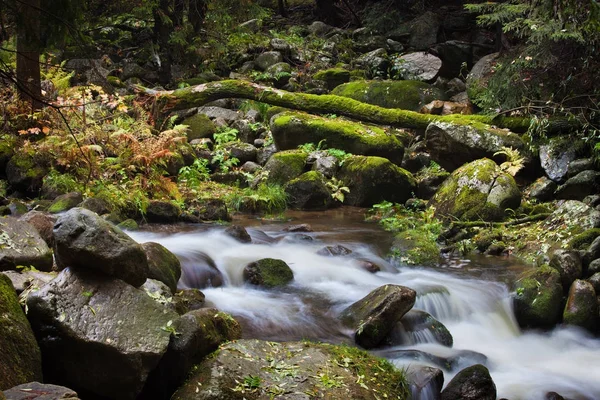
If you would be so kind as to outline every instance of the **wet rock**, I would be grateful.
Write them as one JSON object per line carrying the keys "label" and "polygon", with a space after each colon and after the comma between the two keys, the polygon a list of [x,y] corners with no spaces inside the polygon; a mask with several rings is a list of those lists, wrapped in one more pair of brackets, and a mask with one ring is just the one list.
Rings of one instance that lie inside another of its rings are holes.
{"label": "wet rock", "polygon": [[197,310],[203,308],[205,303],[205,296],[200,290],[196,289],[184,289],[175,293],[173,300],[175,307],[176,312],[180,315],[186,314],[190,311]]}
{"label": "wet rock", "polygon": [[35,229],[50,248],[52,248],[54,244],[54,239],[53,228],[56,221],[57,217],[47,213],[38,211],[30,211],[19,218],[19,220],[27,223],[34,227]]}
{"label": "wet rock", "polygon": [[188,312],[174,323],[173,328],[178,334],[174,335],[165,354],[157,367],[148,378],[148,383],[143,392],[154,398],[170,398],[171,395],[186,378],[194,365],[198,364],[207,356],[218,348],[221,343],[241,338],[241,328],[238,322],[230,315],[213,308],[206,308]]}
{"label": "wet rock", "polygon": [[53,213],[58,213],[63,212],[75,207],[83,201],[83,197],[81,193],[77,192],[72,192],[56,197],[48,209],[48,212]]}
{"label": "wet rock", "polygon": [[305,224],[302,224],[292,225],[283,229],[284,232],[313,232],[312,226],[309,224],[303,223]]}
{"label": "wet rock", "polygon": [[143,292],[118,279],[91,272],[65,269],[50,283],[39,290],[31,293],[28,299],[29,317],[41,347],[44,364],[44,375],[47,380],[109,398],[134,399],[140,392],[150,371],[154,369],[166,351],[171,334],[169,328],[179,316],[156,302]]}
{"label": "wet rock", "polygon": [[479,364],[464,369],[457,374],[448,384],[446,388],[442,391],[441,400],[454,400],[458,399],[465,400],[496,400],[496,387],[490,375],[488,369],[484,366]]}
{"label": "wet rock", "polygon": [[1,273],[7,276],[11,281],[14,288],[19,295],[24,291],[30,288],[36,290],[48,283],[55,278],[57,274],[53,272],[53,273],[37,271],[5,271]]}
{"label": "wet rock", "polygon": [[483,354],[472,351],[465,350],[453,351],[446,357],[436,356],[426,352],[418,350],[395,350],[387,350],[379,351],[377,354],[384,357],[406,360],[412,360],[416,363],[427,363],[446,370],[454,370],[467,367],[478,364],[487,364],[487,357]]}
{"label": "wet rock", "polygon": [[0,252],[0,271],[15,269],[18,265],[27,267],[32,266],[41,271],[49,271],[52,267],[53,263],[51,250],[33,226],[25,222],[9,217],[0,217]]}
{"label": "wet rock", "polygon": [[503,219],[506,208],[515,209],[520,205],[521,195],[513,177],[500,169],[495,162],[489,159],[482,159],[467,164],[456,170],[444,182],[430,201],[430,205],[434,207],[436,216],[440,218],[457,218],[463,220],[473,220],[494,221]]}
{"label": "wet rock", "polygon": [[558,183],[564,182],[567,176],[568,168],[569,164],[576,159],[576,150],[572,145],[571,141],[559,138],[552,138],[548,144],[540,145],[539,150],[539,154],[541,165],[548,177],[552,180]]}
{"label": "wet rock", "polygon": [[531,276],[525,276],[517,282],[516,293],[513,298],[516,319],[521,327],[530,328],[546,328],[554,326],[560,320],[562,309],[562,302],[563,292],[560,274],[557,270],[545,265],[536,269]]}
{"label": "wet rock", "polygon": [[599,319],[599,308],[595,290],[591,283],[578,279],[573,282],[570,288],[563,315],[564,324],[578,326],[594,333],[598,327]]}
{"label": "wet rock", "polygon": [[[255,340],[239,340],[222,346],[218,352],[204,360],[181,388],[173,395],[172,400],[240,399],[245,398],[267,399],[275,388],[293,388],[293,392],[283,394],[281,398],[304,400],[314,397],[311,393],[320,393],[331,399],[371,399],[375,390],[386,395],[390,398],[406,399],[409,395],[405,385],[397,385],[405,380],[399,371],[363,351],[333,345],[304,342],[292,342],[280,343]],[[324,384],[324,376],[334,380],[336,384]],[[358,368],[344,368],[345,361]],[[362,379],[357,372],[364,376],[369,379]]]}
{"label": "wet rock", "polygon": [[271,118],[270,125],[274,140],[278,149],[284,150],[295,149],[305,143],[318,143],[325,139],[328,147],[343,150],[350,154],[384,157],[397,164],[401,164],[404,151],[404,146],[401,141],[381,128],[372,125],[360,124],[346,120],[325,118],[296,112],[283,112]]}
{"label": "wet rock", "polygon": [[[30,382],[13,387],[5,391],[4,394],[5,398],[9,400],[62,400],[66,399],[71,400],[80,400],[76,392],[68,388],[61,386],[36,382]],[[0,399],[4,399],[3,398],[0,393]]]}
{"label": "wet rock", "polygon": [[427,312],[415,309],[411,310],[398,321],[386,339],[387,343],[393,346],[398,345],[403,345],[407,346],[422,343],[439,343],[448,347],[453,347],[453,337],[446,327]]}
{"label": "wet rock", "polygon": [[324,210],[330,207],[333,202],[331,192],[327,186],[325,177],[321,173],[314,171],[309,171],[292,180],[285,184],[284,189],[287,195],[287,203],[290,208],[304,210]]}
{"label": "wet rock", "polygon": [[559,199],[582,200],[586,197],[600,192],[600,172],[590,170],[586,170],[569,179],[555,191],[555,196]]}
{"label": "wet rock", "polygon": [[507,161],[503,155],[495,155],[505,147],[509,147],[525,152],[525,145],[519,136],[513,133],[494,128],[480,128],[472,126],[455,124],[446,122],[434,121],[429,124],[426,130],[425,137],[427,148],[433,160],[449,172],[453,171],[466,163],[486,157],[499,162]]}
{"label": "wet rock", "polygon": [[251,237],[244,227],[237,225],[231,225],[225,229],[225,234],[226,234],[231,237],[242,243],[249,243],[253,242]]}
{"label": "wet rock", "polygon": [[161,244],[153,242],[147,242],[142,244],[142,247],[146,255],[149,269],[148,274],[148,278],[155,279],[163,283],[168,286],[172,293],[175,293],[177,288],[177,284],[181,276],[181,265],[179,259],[171,252]]}
{"label": "wet rock", "polygon": [[382,270],[381,266],[371,261],[367,260],[358,260],[356,261],[359,267],[364,270],[371,273],[376,273],[381,271]]}
{"label": "wet rock", "polygon": [[351,190],[345,197],[344,204],[363,207],[369,207],[385,200],[400,203],[404,203],[416,189],[416,182],[411,173],[399,167],[388,160],[380,157],[354,156],[347,158],[336,176]]}
{"label": "wet rock", "polygon": [[405,80],[428,81],[432,81],[438,74],[442,66],[442,60],[431,54],[424,52],[416,52],[406,54],[400,57],[395,61],[396,64],[392,67],[400,78]]}
{"label": "wet rock", "polygon": [[354,99],[366,103],[375,105],[386,108],[399,108],[407,110],[417,111],[424,105],[434,100],[445,100],[446,97],[443,91],[435,87],[424,82],[416,81],[375,81],[353,81],[336,87],[332,92],[333,94]]}
{"label": "wet rock", "polygon": [[256,285],[271,288],[285,285],[293,280],[293,273],[289,266],[282,260],[269,258],[265,258],[249,264],[245,267],[243,273],[244,281]]}
{"label": "wet rock", "polygon": [[554,194],[558,186],[555,182],[544,176],[539,178],[534,182],[530,186],[528,189],[530,198],[543,202],[553,199]]}
{"label": "wet rock", "polygon": [[267,179],[269,183],[281,184],[282,185],[299,176],[303,173],[307,157],[305,152],[298,150],[289,150],[276,153],[269,159],[264,168],[269,174]]}
{"label": "wet rock", "polygon": [[559,271],[564,292],[567,292],[574,281],[582,277],[582,261],[579,252],[574,250],[556,250],[550,260],[550,266],[558,271]]}
{"label": "wet rock", "polygon": [[339,245],[334,245],[332,246],[327,246],[317,251],[317,254],[324,256],[343,256],[351,254],[352,252],[351,250],[343,246]]}
{"label": "wet rock", "polygon": [[42,380],[42,372],[41,353],[28,320],[21,308],[16,292],[8,276],[0,273],[0,350],[0,390],[5,390],[17,385],[32,381]]}
{"label": "wet rock", "polygon": [[423,399],[436,400],[440,399],[440,395],[444,381],[443,371],[437,368],[425,366],[411,365],[406,371],[408,381],[413,399]]}
{"label": "wet rock", "polygon": [[193,254],[193,258],[182,256],[179,257],[182,264],[182,274],[179,285],[183,288],[193,288],[200,289],[208,287],[219,287],[223,285],[224,279],[222,274],[211,257],[205,253],[197,251]]}
{"label": "wet rock", "polygon": [[547,392],[545,396],[545,400],[564,400],[566,399],[559,394],[555,392]]}
{"label": "wet rock", "polygon": [[146,211],[146,217],[149,222],[164,223],[172,223],[177,222],[180,216],[181,212],[180,208],[176,205],[172,203],[167,201],[157,200],[151,200],[148,205]]}
{"label": "wet rock", "polygon": [[82,208],[74,208],[60,216],[54,228],[55,244],[55,255],[57,263],[60,268],[70,267],[77,269],[94,270],[123,280],[135,286],[141,286],[148,277],[148,264],[145,252],[142,247],[122,231],[93,212]]}
{"label": "wet rock", "polygon": [[594,289],[596,294],[599,295],[600,295],[600,272],[595,272],[592,276],[587,279],[587,281],[591,284]]}
{"label": "wet rock", "polygon": [[382,343],[392,330],[394,326],[413,306],[416,298],[416,292],[409,288],[397,285],[384,285],[374,290],[367,296],[351,305],[342,312],[339,318],[345,325],[355,330],[355,339],[356,343],[365,348],[373,348]]}

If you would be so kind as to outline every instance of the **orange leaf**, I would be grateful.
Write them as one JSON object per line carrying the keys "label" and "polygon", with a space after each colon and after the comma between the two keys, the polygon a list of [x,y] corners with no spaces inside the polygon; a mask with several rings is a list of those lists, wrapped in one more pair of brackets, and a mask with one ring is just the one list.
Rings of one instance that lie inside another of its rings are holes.
{"label": "orange leaf", "polygon": [[42,129],[42,132],[46,135],[50,133],[50,128],[46,126],[45,125]]}

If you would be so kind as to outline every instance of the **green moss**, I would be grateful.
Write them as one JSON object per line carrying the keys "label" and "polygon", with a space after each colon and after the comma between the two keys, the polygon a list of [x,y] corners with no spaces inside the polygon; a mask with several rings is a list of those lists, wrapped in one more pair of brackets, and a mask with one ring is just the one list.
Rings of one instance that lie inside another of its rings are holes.
{"label": "green moss", "polygon": [[440,99],[443,100],[447,97],[442,91],[426,83],[418,81],[354,81],[339,86],[332,91],[332,94],[340,96],[347,97],[363,102],[386,108],[396,108],[417,111],[424,105],[434,100]]}
{"label": "green moss", "polygon": [[600,236],[600,228],[593,228],[587,230],[580,234],[572,238],[568,245],[569,248],[579,250],[584,250],[592,243],[594,239]]}
{"label": "green moss", "polygon": [[340,68],[332,68],[330,69],[322,70],[318,72],[314,75],[314,79],[321,80],[326,82],[327,86],[330,90],[350,80],[350,72],[344,69]]}
{"label": "green moss", "polygon": [[562,288],[560,275],[558,271],[547,265],[543,265],[540,267],[531,271],[522,278],[517,283],[515,299],[515,312],[520,325],[526,327],[551,327],[559,321],[562,310]]}
{"label": "green moss", "polygon": [[300,150],[290,150],[275,153],[264,167],[269,173],[267,180],[267,183],[272,184],[277,184],[281,185],[286,183],[290,180],[302,174],[305,166],[308,155],[304,152]]}
{"label": "green moss", "polygon": [[437,236],[425,230],[417,229],[410,229],[397,234],[396,238],[402,243],[401,247],[395,245],[391,252],[394,257],[399,257],[401,262],[413,265],[422,265],[433,266],[439,264],[440,258],[440,252],[436,241]]}
{"label": "green moss", "polygon": [[250,264],[244,269],[244,278],[251,283],[270,288],[286,285],[288,283],[293,280],[293,273],[289,266],[282,260],[269,258],[265,258]]}
{"label": "green moss", "polygon": [[278,148],[285,149],[292,149],[306,143],[318,143],[324,140],[327,147],[340,149],[353,154],[384,157],[397,164],[402,162],[404,147],[401,141],[394,135],[379,127],[350,121],[340,118],[325,118],[297,112],[286,112],[278,115],[270,121],[274,140]]}
{"label": "green moss", "polygon": [[136,221],[132,219],[125,219],[127,220],[121,222],[117,225],[120,229],[124,230],[135,231],[139,229],[139,227]]}
{"label": "green moss", "polygon": [[126,86],[118,77],[114,76],[107,76],[107,80],[110,85],[117,88],[125,88]]}
{"label": "green moss", "polygon": [[188,137],[189,141],[196,139],[205,138],[212,138],[213,134],[217,131],[216,127],[212,121],[206,115],[202,114],[196,114],[183,120],[182,124],[189,126]]}

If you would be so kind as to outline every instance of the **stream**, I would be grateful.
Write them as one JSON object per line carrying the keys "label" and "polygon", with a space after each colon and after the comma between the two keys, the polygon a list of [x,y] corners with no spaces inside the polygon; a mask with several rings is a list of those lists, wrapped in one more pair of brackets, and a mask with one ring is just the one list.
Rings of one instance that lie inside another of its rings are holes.
{"label": "stream", "polygon": [[[484,361],[497,387],[498,398],[531,400],[544,399],[547,392],[554,391],[569,399],[600,399],[600,341],[577,329],[558,327],[550,332],[521,332],[515,320],[510,299],[509,286],[526,267],[511,259],[496,257],[477,257],[469,259],[448,259],[436,268],[396,266],[385,259],[394,237],[375,224],[364,222],[363,210],[344,207],[323,212],[286,212],[286,222],[270,222],[246,217],[235,217],[234,223],[246,227],[253,240],[254,244],[243,244],[223,233],[225,227],[214,225],[150,226],[146,231],[128,232],[138,242],[154,241],[162,244],[180,258],[184,272],[205,267],[202,252],[211,257],[225,278],[223,287],[202,289],[208,305],[230,313],[240,320],[245,338],[284,341],[308,339],[337,343],[352,343],[351,333],[335,320],[340,311],[381,285],[394,284],[407,286],[417,291],[418,297],[414,308],[426,311],[444,324],[453,335],[454,346],[449,348],[433,342],[430,335],[416,333],[407,337],[410,346],[389,347],[374,352],[402,368],[412,364],[423,364],[441,368],[439,360],[453,360],[443,368],[446,385],[461,368]],[[294,282],[281,290],[261,290],[243,283],[242,270],[250,262],[266,257],[284,260],[293,270]],[[352,255],[331,257],[315,254],[325,246],[339,244],[352,250]],[[307,233],[284,232],[284,228],[301,223],[309,223],[314,231]],[[361,260],[367,260],[379,266],[382,270],[374,274],[365,270]],[[424,400],[429,397],[423,392],[419,398]],[[434,357],[414,356],[426,353]],[[423,352],[406,352],[407,348]]]}

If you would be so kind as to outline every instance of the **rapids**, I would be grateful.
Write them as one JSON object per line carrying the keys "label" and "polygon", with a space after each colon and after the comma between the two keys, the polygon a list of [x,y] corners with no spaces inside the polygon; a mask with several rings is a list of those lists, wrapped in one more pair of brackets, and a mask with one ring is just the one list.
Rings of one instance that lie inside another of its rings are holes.
{"label": "rapids", "polygon": [[[454,345],[452,349],[437,344],[427,332],[409,333],[410,346],[390,347],[374,352],[401,367],[417,363],[441,367],[439,360],[453,360],[444,364],[445,384],[464,367],[484,361],[496,384],[499,398],[531,400],[543,400],[547,392],[554,391],[570,399],[600,399],[600,341],[579,330],[559,326],[550,332],[521,332],[515,320],[511,306],[509,287],[523,267],[514,261],[495,257],[448,261],[436,268],[410,267],[393,265],[384,258],[393,238],[375,224],[362,222],[363,216],[358,210],[344,208],[320,213],[288,212],[291,222],[273,223],[250,219],[238,219],[233,222],[245,226],[256,244],[242,244],[223,233],[223,227],[212,225],[152,227],[146,232],[127,232],[138,242],[154,241],[164,245],[181,259],[184,272],[201,266],[203,253],[211,257],[225,278],[223,287],[203,289],[207,304],[232,314],[242,322],[244,337],[280,341],[308,339],[339,343],[351,343],[351,332],[339,325],[335,316],[343,309],[383,284],[390,283],[412,287],[419,294],[414,308],[426,311],[447,326],[454,339]],[[294,279],[292,284],[280,290],[263,290],[243,284],[242,272],[247,263],[266,257],[284,260],[293,269]],[[315,254],[323,246],[340,244],[352,250],[351,256],[328,257]],[[283,228],[299,223],[310,223],[314,231],[309,233],[284,233]],[[382,270],[374,274],[363,270],[359,259],[368,260],[380,266]],[[407,348],[424,352],[406,352]],[[420,399],[427,399],[428,395],[421,393]]]}

